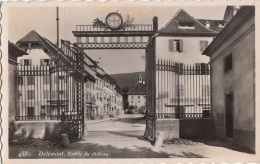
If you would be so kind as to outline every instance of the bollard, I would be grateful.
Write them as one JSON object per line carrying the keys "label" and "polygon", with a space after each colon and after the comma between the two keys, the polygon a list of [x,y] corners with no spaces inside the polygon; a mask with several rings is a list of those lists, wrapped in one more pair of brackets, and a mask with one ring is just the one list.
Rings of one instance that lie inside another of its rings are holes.
{"label": "bollard", "polygon": [[163,142],[164,138],[164,133],[162,132],[158,132],[157,135],[157,137],[155,141],[154,147],[162,147]]}
{"label": "bollard", "polygon": [[68,137],[68,135],[66,134],[61,134],[62,142],[63,149],[64,148],[68,148],[70,144]]}
{"label": "bollard", "polygon": [[86,125],[84,125],[84,133],[81,139],[82,141],[86,141],[88,137],[88,129]]}

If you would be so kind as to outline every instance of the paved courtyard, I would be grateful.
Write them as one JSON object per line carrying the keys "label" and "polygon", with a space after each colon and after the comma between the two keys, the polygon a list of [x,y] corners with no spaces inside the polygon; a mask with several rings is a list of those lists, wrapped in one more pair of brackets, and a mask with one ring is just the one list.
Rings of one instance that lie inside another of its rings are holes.
{"label": "paved courtyard", "polygon": [[[198,140],[176,139],[165,142],[161,148],[155,148],[149,141],[145,140],[142,136],[144,132],[145,125],[145,121],[142,116],[132,115],[117,118],[104,120],[101,121],[89,122],[85,125],[88,127],[88,137],[83,141],[72,142],[68,148],[63,148],[60,143],[54,143],[43,141],[37,141],[27,142],[30,144],[11,144],[10,149],[10,158],[85,158],[212,158],[239,159],[236,161],[241,161],[247,159],[254,159],[256,155],[245,152],[234,145],[216,139]],[[26,152],[30,154],[26,156],[21,152]]]}

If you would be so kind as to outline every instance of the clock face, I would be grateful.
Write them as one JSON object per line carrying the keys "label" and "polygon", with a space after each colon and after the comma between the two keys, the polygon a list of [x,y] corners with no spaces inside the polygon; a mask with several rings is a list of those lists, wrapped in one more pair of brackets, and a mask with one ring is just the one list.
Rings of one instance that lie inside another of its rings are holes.
{"label": "clock face", "polygon": [[114,30],[120,27],[120,26],[123,22],[123,20],[120,14],[116,13],[111,13],[107,15],[106,19],[106,23],[108,24],[110,28]]}

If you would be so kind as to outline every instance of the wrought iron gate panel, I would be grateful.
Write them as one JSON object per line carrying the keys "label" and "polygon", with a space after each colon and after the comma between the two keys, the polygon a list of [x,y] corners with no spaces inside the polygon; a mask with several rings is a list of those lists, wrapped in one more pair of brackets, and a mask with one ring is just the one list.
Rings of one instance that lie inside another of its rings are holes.
{"label": "wrought iron gate panel", "polygon": [[67,70],[70,79],[68,85],[71,86],[69,94],[70,94],[71,98],[69,102],[70,106],[73,107],[68,110],[63,112],[62,123],[65,128],[63,128],[64,132],[64,133],[68,133],[70,139],[80,139],[84,133],[84,79],[85,75],[84,64],[84,53],[81,49],[81,48],[76,45],[78,44],[71,44],[70,42],[62,40],[61,43],[61,49],[63,53],[62,54],[66,54],[66,58],[70,60],[68,60],[69,65],[61,66],[60,65],[60,69],[64,69]]}
{"label": "wrought iron gate panel", "polygon": [[185,65],[182,63],[176,63],[170,60],[158,59],[156,62],[156,112],[156,116],[158,119],[175,118],[192,118],[211,117],[210,100],[210,69],[208,64],[203,63],[199,63],[192,65]]}
{"label": "wrought iron gate panel", "polygon": [[147,108],[146,117],[146,124],[145,137],[154,138],[155,138],[156,124],[156,117],[155,102],[156,104],[155,95],[156,90],[155,85],[155,77],[156,79],[155,72],[155,41],[153,38],[150,43],[148,45],[146,49],[146,57],[145,55],[146,63],[145,69],[146,75],[145,73],[147,83],[146,84],[146,110]]}
{"label": "wrought iron gate panel", "polygon": [[33,66],[27,65],[18,66],[15,73],[17,86],[17,102],[16,120],[62,120],[62,126],[60,129],[64,133],[68,133],[70,139],[80,139],[84,132],[84,79],[86,76],[86,72],[84,69],[84,52],[75,44],[70,44],[70,42],[62,41],[61,48],[53,58],[45,65]]}

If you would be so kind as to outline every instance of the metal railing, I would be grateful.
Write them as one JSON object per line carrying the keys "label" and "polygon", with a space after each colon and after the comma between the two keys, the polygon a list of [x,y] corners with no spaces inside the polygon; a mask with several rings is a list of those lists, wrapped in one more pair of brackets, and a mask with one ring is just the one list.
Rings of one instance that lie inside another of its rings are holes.
{"label": "metal railing", "polygon": [[211,104],[210,97],[210,68],[208,64],[202,63],[194,64],[190,65],[181,63],[176,63],[172,61],[159,59],[156,63],[156,117],[165,119],[166,118],[207,118],[211,117],[211,113],[210,104]]}
{"label": "metal railing", "polygon": [[[124,29],[119,31],[153,31],[153,29],[152,25],[148,24],[135,24],[133,25],[124,27]],[[91,32],[100,31],[112,31],[109,29],[97,27],[92,26],[94,25],[76,25],[76,31],[93,31]]]}

